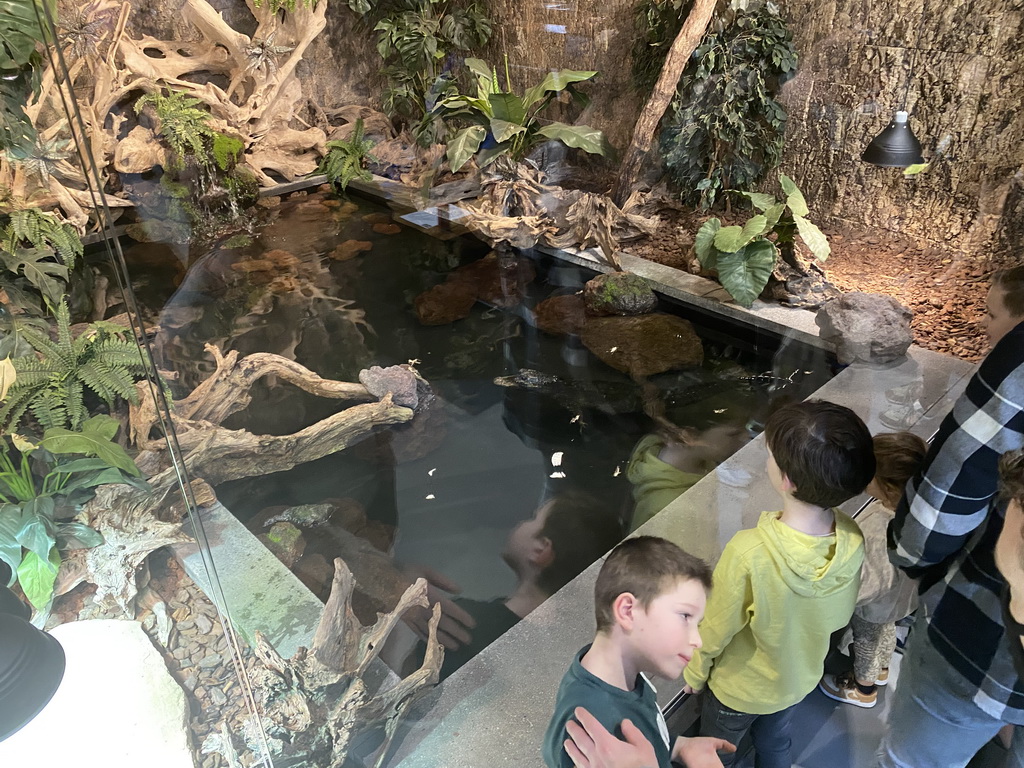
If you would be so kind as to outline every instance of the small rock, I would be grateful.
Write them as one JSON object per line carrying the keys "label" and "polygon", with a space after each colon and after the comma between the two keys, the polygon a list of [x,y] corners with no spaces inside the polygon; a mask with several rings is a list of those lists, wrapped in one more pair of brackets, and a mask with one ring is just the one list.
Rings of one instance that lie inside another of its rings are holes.
{"label": "small rock", "polygon": [[875,363],[888,363],[903,357],[914,339],[910,324],[914,313],[890,296],[855,292],[846,294],[825,304],[816,315],[815,320],[820,330],[820,337],[834,345],[840,362],[846,364],[857,360]]}
{"label": "small rock", "polygon": [[421,324],[429,326],[445,325],[468,316],[476,301],[476,291],[472,284],[447,282],[436,286],[420,294],[414,299],[413,306],[418,319]]}
{"label": "small rock", "polygon": [[190,673],[183,682],[184,687],[191,692],[195,691],[198,684],[198,676],[194,673]]}
{"label": "small rock", "polygon": [[198,666],[202,669],[210,669],[219,666],[224,662],[220,654],[212,653],[207,655],[200,661]]}
{"label": "small rock", "polygon": [[304,552],[306,544],[301,532],[297,527],[287,522],[278,522],[273,525],[267,533],[257,536],[287,567],[291,568]]}
{"label": "small rock", "polygon": [[373,224],[372,229],[375,233],[389,235],[393,235],[401,232],[401,227],[396,224],[388,222],[380,222]]}
{"label": "small rock", "polygon": [[623,272],[599,275],[587,282],[584,288],[584,297],[587,313],[594,316],[606,316],[617,315],[626,316],[646,314],[654,310],[657,305],[657,297],[645,279],[637,275]]}
{"label": "small rock", "polygon": [[417,376],[406,366],[391,366],[387,368],[374,366],[359,372],[359,379],[369,392],[380,399],[390,393],[395,404],[415,409],[418,405]]}
{"label": "small rock", "polygon": [[582,343],[605,363],[636,378],[645,377],[670,370],[701,365],[704,357],[702,344],[689,321],[667,314],[653,313],[631,317],[614,317],[592,318],[588,320],[581,334]]}
{"label": "small rock", "polygon": [[353,258],[362,252],[371,250],[374,244],[370,241],[348,240],[342,243],[330,254],[330,258],[337,261],[346,261]]}
{"label": "small rock", "polygon": [[205,635],[210,633],[213,625],[209,618],[201,614],[197,614],[195,617],[195,624],[196,628],[200,634]]}
{"label": "small rock", "polygon": [[556,335],[579,334],[586,320],[585,303],[581,296],[573,294],[569,295],[554,296],[539,303],[535,309],[536,324],[539,329],[547,333]]}

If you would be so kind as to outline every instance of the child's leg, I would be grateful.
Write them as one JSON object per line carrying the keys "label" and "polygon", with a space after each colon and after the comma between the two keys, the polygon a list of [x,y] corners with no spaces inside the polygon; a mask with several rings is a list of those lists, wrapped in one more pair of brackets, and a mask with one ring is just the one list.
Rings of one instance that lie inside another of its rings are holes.
{"label": "child's leg", "polygon": [[[855,615],[850,619],[854,638],[854,675],[859,685],[867,687],[874,686],[882,667],[887,666],[888,662],[882,663],[882,658],[889,659],[895,646],[895,625],[867,622]],[[892,645],[888,646],[891,638]]]}
{"label": "child's leg", "polygon": [[[700,736],[714,737],[723,739],[738,747],[739,743],[750,728],[757,716],[736,711],[721,703],[708,686],[703,693],[700,729]],[[726,768],[733,765],[737,758],[737,753],[719,754],[722,764]]]}
{"label": "child's leg", "polygon": [[792,768],[791,751],[790,725],[795,705],[779,712],[768,715],[759,715],[750,728],[755,754],[755,768]]}

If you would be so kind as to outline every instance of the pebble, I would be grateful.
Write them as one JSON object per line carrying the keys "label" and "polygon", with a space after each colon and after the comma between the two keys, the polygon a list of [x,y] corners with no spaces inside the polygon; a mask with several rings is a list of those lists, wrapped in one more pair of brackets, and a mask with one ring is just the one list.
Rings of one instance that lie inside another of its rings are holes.
{"label": "pebble", "polygon": [[227,697],[221,688],[210,688],[210,696],[213,702],[217,706],[222,706],[227,703]]}
{"label": "pebble", "polygon": [[196,628],[201,634],[206,635],[210,633],[212,629],[212,621],[204,615],[196,613],[194,623]]}
{"label": "pebble", "polygon": [[184,687],[190,691],[195,691],[199,681],[198,676],[194,673],[190,673],[186,678],[183,683]]}
{"label": "pebble", "polygon": [[198,664],[201,669],[209,669],[224,663],[221,654],[212,653],[201,659]]}

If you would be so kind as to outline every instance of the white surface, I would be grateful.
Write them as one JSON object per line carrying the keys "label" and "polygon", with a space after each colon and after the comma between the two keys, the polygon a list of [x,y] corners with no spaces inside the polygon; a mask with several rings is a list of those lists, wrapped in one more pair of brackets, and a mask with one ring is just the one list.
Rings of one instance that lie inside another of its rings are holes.
{"label": "white surface", "polygon": [[61,644],[68,660],[65,675],[60,687],[45,709],[24,728],[0,744],[0,766],[40,766],[46,768],[73,766],[112,768],[194,768],[187,738],[188,707],[183,691],[169,673],[164,662],[136,621],[95,620],[75,622],[56,627],[51,633]]}

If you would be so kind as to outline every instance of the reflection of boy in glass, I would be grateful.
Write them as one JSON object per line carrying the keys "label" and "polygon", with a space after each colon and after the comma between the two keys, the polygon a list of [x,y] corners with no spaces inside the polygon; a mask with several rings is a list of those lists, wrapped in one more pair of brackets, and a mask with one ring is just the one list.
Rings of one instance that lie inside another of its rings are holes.
{"label": "reflection of boy in glass", "polygon": [[510,596],[487,601],[457,598],[452,601],[475,620],[471,641],[454,650],[446,650],[440,678],[445,679],[618,543],[623,534],[617,511],[589,496],[575,492],[566,492],[550,500],[537,509],[533,517],[522,522],[510,532],[501,558],[516,574],[518,585]]}
{"label": "reflection of boy in glass", "polygon": [[651,518],[749,441],[750,436],[745,426],[733,418],[719,423],[708,421],[698,425],[677,428],[662,420],[658,420],[663,426],[658,432],[646,435],[635,446],[627,468],[627,477],[632,485],[635,508],[630,530],[634,530]]}

